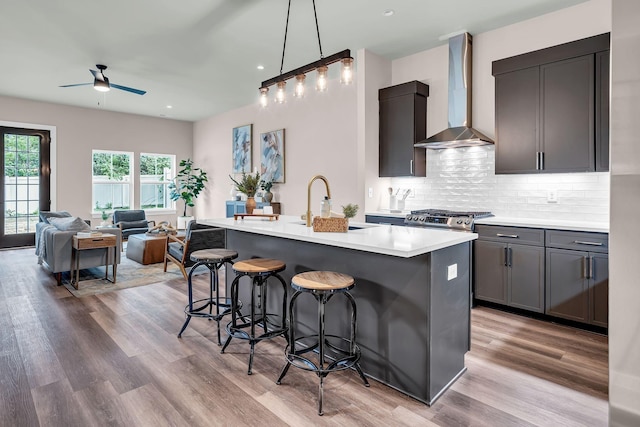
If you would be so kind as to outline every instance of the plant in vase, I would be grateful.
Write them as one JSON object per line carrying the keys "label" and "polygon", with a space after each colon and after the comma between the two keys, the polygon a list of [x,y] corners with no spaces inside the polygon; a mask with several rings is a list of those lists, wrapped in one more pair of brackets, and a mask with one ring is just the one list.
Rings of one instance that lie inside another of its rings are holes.
{"label": "plant in vase", "polygon": [[271,202],[273,198],[273,193],[270,191],[273,185],[273,181],[261,181],[260,188],[265,191],[264,196],[265,201],[269,203],[271,203]]}
{"label": "plant in vase", "polygon": [[182,217],[178,217],[178,228],[186,228],[186,225],[194,216],[187,217],[187,207],[194,207],[194,201],[205,188],[205,182],[208,182],[207,173],[200,168],[194,168],[192,159],[180,160],[179,166],[182,168],[177,174],[168,187],[170,191],[170,196],[171,200],[176,201],[180,199],[184,201],[184,208]]}
{"label": "plant in vase", "polygon": [[229,177],[235,185],[237,190],[247,196],[246,206],[246,210],[247,214],[252,214],[256,206],[256,203],[254,198],[257,191],[259,187],[260,181],[260,173],[255,171],[255,175],[251,174],[247,174],[243,172],[239,180],[234,179],[230,174]]}
{"label": "plant in vase", "polygon": [[111,213],[107,212],[107,211],[112,209],[112,204],[108,203],[103,207],[100,206],[99,202],[96,202],[96,211],[100,211],[101,213],[101,217],[102,221],[101,225],[104,226],[108,225],[108,221],[111,214]]}

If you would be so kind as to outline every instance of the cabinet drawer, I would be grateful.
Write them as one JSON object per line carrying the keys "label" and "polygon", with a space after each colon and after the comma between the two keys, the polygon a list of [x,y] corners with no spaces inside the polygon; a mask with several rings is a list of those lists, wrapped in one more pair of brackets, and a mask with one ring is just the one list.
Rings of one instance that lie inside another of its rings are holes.
{"label": "cabinet drawer", "polygon": [[547,230],[546,235],[546,246],[550,247],[575,250],[608,253],[608,233],[577,232],[573,231]]}
{"label": "cabinet drawer", "polygon": [[487,240],[516,243],[521,244],[536,245],[540,246],[544,245],[544,230],[540,229],[516,227],[477,225],[475,227],[475,232],[479,234],[479,238]]}

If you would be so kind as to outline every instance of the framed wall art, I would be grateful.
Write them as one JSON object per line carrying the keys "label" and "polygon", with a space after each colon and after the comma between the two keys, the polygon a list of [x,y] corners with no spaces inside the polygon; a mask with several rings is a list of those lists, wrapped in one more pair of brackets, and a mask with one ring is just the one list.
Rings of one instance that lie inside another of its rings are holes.
{"label": "framed wall art", "polygon": [[232,134],[232,173],[251,173],[252,156],[251,158],[252,150],[252,124],[251,124],[233,128]]}
{"label": "framed wall art", "polygon": [[260,150],[261,164],[260,170],[263,180],[275,183],[285,183],[285,170],[284,143],[285,133],[284,129],[261,133],[260,142]]}

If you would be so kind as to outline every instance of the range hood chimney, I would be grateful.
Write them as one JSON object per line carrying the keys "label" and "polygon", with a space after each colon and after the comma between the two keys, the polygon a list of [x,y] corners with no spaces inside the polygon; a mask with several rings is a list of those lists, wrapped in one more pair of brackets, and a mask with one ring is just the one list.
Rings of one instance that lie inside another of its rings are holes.
{"label": "range hood chimney", "polygon": [[468,32],[449,38],[449,66],[448,89],[448,120],[449,128],[444,130],[422,141],[415,143],[415,147],[434,149],[455,148],[495,144],[492,140],[480,132],[472,128],[471,114],[472,106],[472,37]]}

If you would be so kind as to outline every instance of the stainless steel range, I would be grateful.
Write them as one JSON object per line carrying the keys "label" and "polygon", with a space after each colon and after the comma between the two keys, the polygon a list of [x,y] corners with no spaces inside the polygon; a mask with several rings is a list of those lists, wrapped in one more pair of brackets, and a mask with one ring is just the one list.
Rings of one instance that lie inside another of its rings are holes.
{"label": "stainless steel range", "polygon": [[474,231],[474,218],[481,218],[493,216],[490,212],[468,211],[454,211],[439,209],[426,209],[422,210],[416,210],[406,215],[404,223],[409,226],[441,227],[453,230],[468,231]]}

